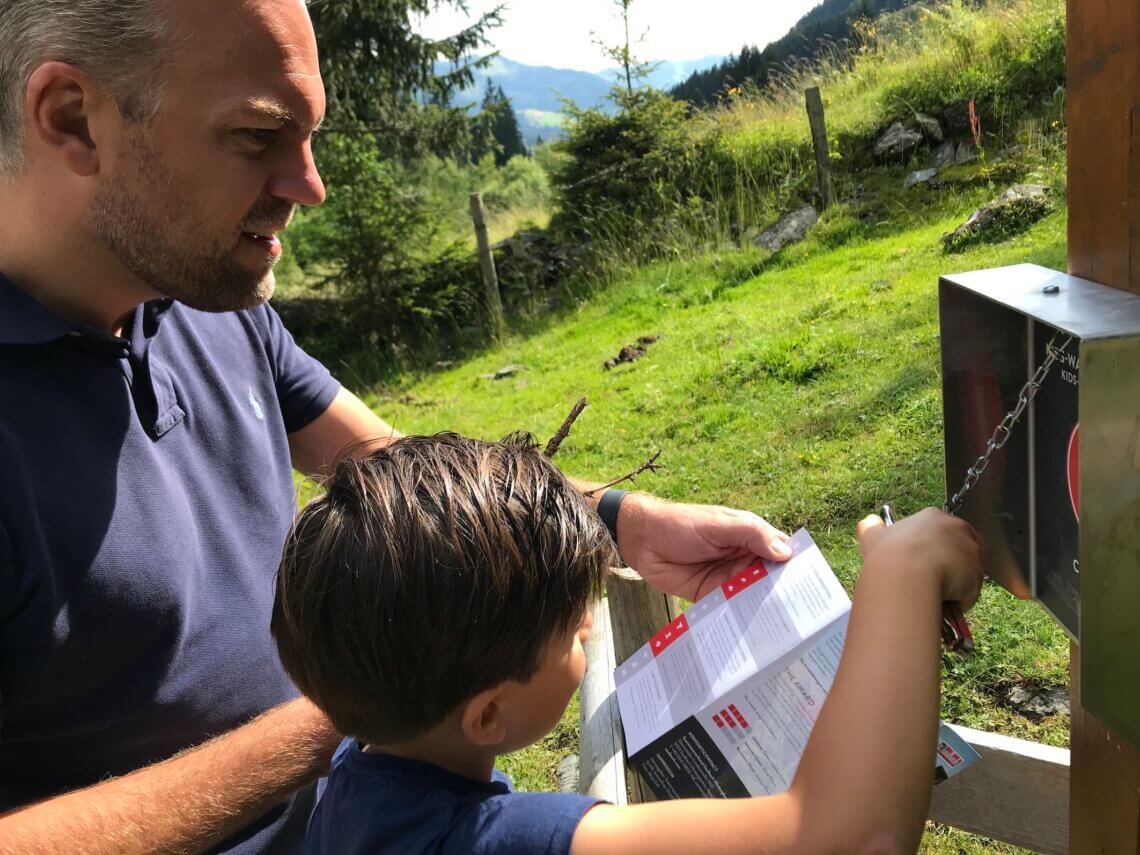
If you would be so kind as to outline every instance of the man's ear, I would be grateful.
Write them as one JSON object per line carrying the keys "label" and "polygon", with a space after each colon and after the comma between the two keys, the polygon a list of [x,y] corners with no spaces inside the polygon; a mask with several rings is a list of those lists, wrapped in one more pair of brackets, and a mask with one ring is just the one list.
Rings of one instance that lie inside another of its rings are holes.
{"label": "man's ear", "polygon": [[482,747],[492,747],[502,744],[506,736],[507,723],[502,704],[502,685],[483,691],[469,699],[462,709],[461,726],[465,738],[474,745]]}
{"label": "man's ear", "polygon": [[100,166],[99,154],[91,128],[93,112],[106,102],[98,93],[92,81],[72,65],[55,61],[42,64],[31,74],[26,91],[25,112],[27,119],[27,135],[29,143],[34,140],[51,151],[74,175],[88,177],[98,173]]}

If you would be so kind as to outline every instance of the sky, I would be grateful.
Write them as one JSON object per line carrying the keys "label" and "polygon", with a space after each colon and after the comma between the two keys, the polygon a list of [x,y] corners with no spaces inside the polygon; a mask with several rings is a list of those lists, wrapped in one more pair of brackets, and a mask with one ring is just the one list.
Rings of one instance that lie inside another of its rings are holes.
{"label": "sky", "polygon": [[[644,43],[634,50],[636,57],[658,61],[682,61],[735,53],[746,43],[762,47],[785,34],[804,13],[821,0],[682,0],[635,0],[631,7],[631,36],[646,33]],[[543,65],[597,72],[613,65],[593,42],[598,37],[608,44],[621,43],[621,26],[613,0],[506,0],[503,25],[491,34],[492,45],[506,58],[532,65]],[[449,35],[461,29],[470,18],[448,5],[427,18],[421,25],[421,33],[432,38]],[[494,0],[467,0],[471,16],[478,16],[499,4]]]}

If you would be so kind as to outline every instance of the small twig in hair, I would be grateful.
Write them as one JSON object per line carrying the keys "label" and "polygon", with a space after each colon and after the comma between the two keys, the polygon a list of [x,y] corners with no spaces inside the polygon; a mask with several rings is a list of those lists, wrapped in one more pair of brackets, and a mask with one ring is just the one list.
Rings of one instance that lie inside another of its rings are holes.
{"label": "small twig in hair", "polygon": [[635,470],[607,484],[585,492],[585,497],[592,497],[604,491],[627,481],[636,484],[635,478],[645,472],[658,473],[663,467],[658,465],[657,462],[662,453],[659,449],[643,464]]}
{"label": "small twig in hair", "polygon": [[553,458],[560,448],[562,442],[567,438],[574,423],[588,405],[587,398],[582,396],[575,405],[555,435],[548,443],[543,454],[548,458]]}

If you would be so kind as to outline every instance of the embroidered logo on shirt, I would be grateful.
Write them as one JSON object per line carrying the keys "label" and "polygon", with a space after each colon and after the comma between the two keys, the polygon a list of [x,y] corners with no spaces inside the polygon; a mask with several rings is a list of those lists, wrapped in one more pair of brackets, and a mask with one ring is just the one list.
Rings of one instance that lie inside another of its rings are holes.
{"label": "embroidered logo on shirt", "polygon": [[249,389],[249,401],[253,409],[254,413],[259,420],[264,421],[265,419],[263,408],[260,401],[255,395],[251,386]]}

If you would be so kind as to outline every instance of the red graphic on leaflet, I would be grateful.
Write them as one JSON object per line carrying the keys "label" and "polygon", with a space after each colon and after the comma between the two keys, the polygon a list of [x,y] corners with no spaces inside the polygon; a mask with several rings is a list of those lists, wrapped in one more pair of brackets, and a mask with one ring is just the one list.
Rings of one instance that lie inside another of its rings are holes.
{"label": "red graphic on leaflet", "polygon": [[1079,523],[1080,509],[1080,477],[1079,454],[1079,423],[1074,427],[1069,440],[1067,456],[1067,469],[1069,494],[1074,514]]}
{"label": "red graphic on leaflet", "polygon": [[938,753],[951,767],[955,767],[962,763],[962,757],[951,747],[947,743],[940,743]]}
{"label": "red graphic on leaflet", "polygon": [[749,726],[747,721],[743,716],[735,705],[730,705],[729,710],[742,727],[746,728]]}
{"label": "red graphic on leaflet", "polygon": [[724,729],[724,724],[719,714],[714,714],[713,717],[714,722],[719,728]]}
{"label": "red graphic on leaflet", "polygon": [[679,638],[685,634],[689,628],[685,616],[681,615],[663,629],[650,640],[650,647],[655,657],[662,653]]}
{"label": "red graphic on leaflet", "polygon": [[722,710],[722,714],[725,720],[731,729],[734,730],[736,729],[738,725],[730,714],[726,710]]}
{"label": "red graphic on leaflet", "polygon": [[767,577],[768,573],[763,561],[759,561],[721,585],[726,598],[730,599],[754,584]]}

